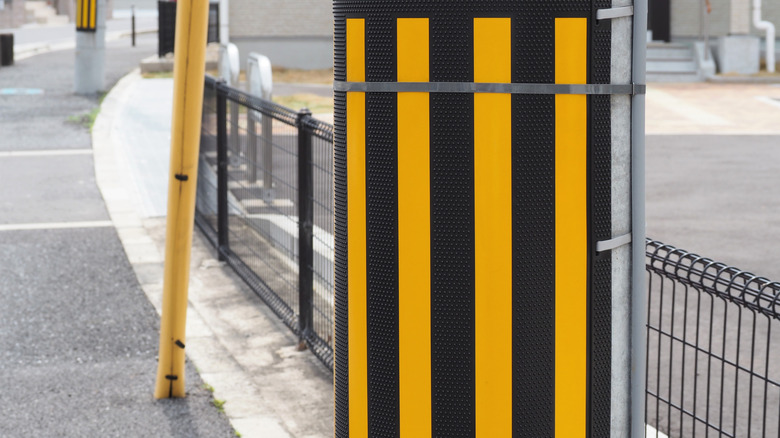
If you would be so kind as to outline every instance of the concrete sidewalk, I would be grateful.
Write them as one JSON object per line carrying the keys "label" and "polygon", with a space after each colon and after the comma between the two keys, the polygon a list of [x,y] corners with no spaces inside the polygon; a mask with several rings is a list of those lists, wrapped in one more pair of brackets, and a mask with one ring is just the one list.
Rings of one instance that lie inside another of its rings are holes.
{"label": "concrete sidewalk", "polygon": [[[233,426],[245,437],[323,437],[332,435],[332,374],[309,351],[297,352],[297,338],[230,269],[217,261],[209,244],[196,232],[192,259],[187,352],[206,382],[215,388],[215,397],[226,401],[224,409]],[[93,132],[97,181],[128,257],[146,294],[159,312],[161,308],[165,219],[167,196],[172,87],[171,79],[142,79],[137,71],[125,77],[105,98]]]}

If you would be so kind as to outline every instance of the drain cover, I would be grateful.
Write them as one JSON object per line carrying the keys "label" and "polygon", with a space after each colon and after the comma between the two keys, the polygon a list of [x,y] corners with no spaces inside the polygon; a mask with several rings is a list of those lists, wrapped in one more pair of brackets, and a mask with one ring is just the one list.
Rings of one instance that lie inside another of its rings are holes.
{"label": "drain cover", "polygon": [[44,89],[32,88],[2,88],[0,91],[0,95],[40,95],[44,93]]}

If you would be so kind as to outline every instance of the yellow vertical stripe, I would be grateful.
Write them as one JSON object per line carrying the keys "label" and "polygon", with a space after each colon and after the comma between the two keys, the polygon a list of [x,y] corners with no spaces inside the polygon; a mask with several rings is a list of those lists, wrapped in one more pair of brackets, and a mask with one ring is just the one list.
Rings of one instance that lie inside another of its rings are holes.
{"label": "yellow vertical stripe", "polygon": [[[348,326],[349,402],[349,437],[358,438],[368,437],[367,388],[367,340],[366,213],[366,162],[365,93],[350,91],[347,95],[347,146],[348,222]],[[346,45],[347,81],[365,81],[365,19],[347,19],[347,36]]]}
{"label": "yellow vertical stripe", "polygon": [[89,28],[91,29],[95,29],[96,27],[96,18],[97,0],[89,0],[90,7],[89,24]]}
{"label": "yellow vertical stripe", "polygon": [[[476,435],[481,438],[512,437],[512,235],[511,96],[507,94],[478,94],[474,96],[474,119],[475,141],[474,149],[475,207],[475,299]],[[474,82],[511,83],[511,20],[507,18],[475,18],[474,23]]]}
{"label": "yellow vertical stripe", "polygon": [[[430,249],[430,156],[429,93],[398,93],[398,228],[399,262],[399,369],[400,435],[404,437],[430,437],[432,432],[431,419],[431,364]],[[429,78],[429,20],[425,18],[402,18],[397,20],[397,73],[399,82],[427,82]]]}
{"label": "yellow vertical stripe", "polygon": [[[587,149],[587,103],[585,95],[556,95],[555,162],[556,255],[555,368],[555,428],[557,437],[573,438],[586,436],[587,367],[587,225],[586,183]],[[557,18],[555,22],[555,83],[584,84],[587,79],[587,20],[583,18]]]}
{"label": "yellow vertical stripe", "polygon": [[79,28],[83,28],[84,26],[84,22],[83,18],[84,14],[84,8],[85,10],[84,3],[88,0],[77,0],[77,27]]}

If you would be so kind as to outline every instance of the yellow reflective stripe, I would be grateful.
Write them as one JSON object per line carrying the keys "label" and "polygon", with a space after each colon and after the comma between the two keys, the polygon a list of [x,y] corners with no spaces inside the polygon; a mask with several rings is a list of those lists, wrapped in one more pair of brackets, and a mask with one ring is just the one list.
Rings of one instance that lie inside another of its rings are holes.
{"label": "yellow reflective stripe", "polygon": [[[555,369],[555,428],[557,437],[573,438],[586,436],[587,370],[587,190],[587,103],[585,95],[555,95],[556,116],[555,143],[556,254]],[[587,79],[587,18],[556,18],[555,23],[555,83],[584,84]]]}
{"label": "yellow reflective stripe", "polygon": [[96,18],[97,0],[89,0],[90,9],[89,10],[89,28],[91,29],[95,29],[96,27]]}
{"label": "yellow reflective stripe", "polygon": [[[347,146],[348,222],[348,301],[349,433],[351,437],[361,438],[368,436],[367,363],[367,276],[366,211],[366,170],[365,93],[351,92],[347,94],[346,125]],[[365,81],[365,19],[347,19],[347,36],[346,45],[347,81]]]}
{"label": "yellow reflective stripe", "polygon": [[[512,184],[511,148],[512,144],[511,99],[510,94],[476,94],[474,98],[475,110],[474,120],[475,138],[474,152],[475,204],[475,349],[476,437],[512,437]],[[474,82],[511,83],[511,18],[475,18],[474,23]]]}
{"label": "yellow reflective stripe", "polygon": [[[406,437],[430,437],[432,432],[431,388],[430,225],[430,138],[429,93],[398,93],[398,226],[399,276],[399,363],[400,435]],[[400,18],[397,22],[397,69],[398,81],[428,82],[429,78],[429,20],[425,18]]]}
{"label": "yellow reflective stripe", "polygon": [[77,3],[77,27],[79,28],[83,28],[84,26],[84,20],[85,2],[88,0],[78,0]]}

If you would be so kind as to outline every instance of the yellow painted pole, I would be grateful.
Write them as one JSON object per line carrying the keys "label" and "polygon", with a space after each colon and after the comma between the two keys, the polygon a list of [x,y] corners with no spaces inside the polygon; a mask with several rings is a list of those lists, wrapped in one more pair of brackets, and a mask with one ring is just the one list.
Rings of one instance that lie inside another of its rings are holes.
{"label": "yellow painted pole", "polygon": [[156,399],[185,396],[185,354],[184,349],[190,257],[193,231],[197,180],[197,171],[204,83],[209,0],[179,0],[177,7],[174,70],[174,86],[172,132],[167,221],[163,299],[158,370],[154,395]]}

